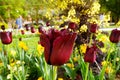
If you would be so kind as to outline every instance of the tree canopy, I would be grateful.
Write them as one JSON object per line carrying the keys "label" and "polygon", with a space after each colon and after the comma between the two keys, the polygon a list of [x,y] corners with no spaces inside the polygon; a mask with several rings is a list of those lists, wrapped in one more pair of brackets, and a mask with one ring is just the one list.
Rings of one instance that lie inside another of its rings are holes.
{"label": "tree canopy", "polygon": [[111,12],[111,16],[112,16],[114,22],[117,22],[120,18],[120,0],[100,0],[101,8],[101,12],[105,12],[110,11]]}

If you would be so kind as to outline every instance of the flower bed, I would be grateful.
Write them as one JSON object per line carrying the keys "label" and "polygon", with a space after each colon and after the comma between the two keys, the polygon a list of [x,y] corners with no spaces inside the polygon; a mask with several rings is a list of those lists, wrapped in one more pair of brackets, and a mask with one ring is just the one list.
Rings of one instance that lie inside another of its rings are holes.
{"label": "flower bed", "polygon": [[76,33],[76,24],[72,23],[72,27],[71,25],[68,29],[57,30],[52,28],[45,30],[42,28],[40,28],[41,35],[33,33],[28,35],[29,34],[22,34],[19,31],[17,35],[13,35],[12,39],[12,43],[11,41],[6,44],[1,42],[0,45],[0,80],[8,80],[6,79],[15,80],[66,80],[99,80],[114,79],[119,76],[120,66],[120,57],[119,59],[120,53],[119,55],[120,50],[119,48],[120,46],[119,39],[117,39],[116,34],[120,33],[119,32],[119,31],[114,34],[114,33],[111,34],[103,32],[97,32],[96,29],[96,25],[93,24],[94,28],[93,30],[91,27],[91,33],[90,31],[89,36],[84,32],[80,33]]}

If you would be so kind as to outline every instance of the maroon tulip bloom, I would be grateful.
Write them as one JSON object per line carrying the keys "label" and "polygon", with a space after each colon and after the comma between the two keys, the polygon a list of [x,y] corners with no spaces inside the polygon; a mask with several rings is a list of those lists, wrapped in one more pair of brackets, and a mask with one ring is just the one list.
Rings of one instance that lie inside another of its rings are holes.
{"label": "maroon tulip bloom", "polygon": [[46,32],[43,27],[44,26],[40,26],[39,28],[38,26],[38,32],[41,33],[45,33]]}
{"label": "maroon tulip bloom", "polygon": [[46,23],[46,26],[50,26],[50,22],[48,20]]}
{"label": "maroon tulip bloom", "polygon": [[120,39],[120,30],[115,29],[113,30],[112,31],[109,38],[111,42],[116,43],[118,43]]}
{"label": "maroon tulip bloom", "polygon": [[26,31],[29,31],[29,27],[26,23],[25,27]]}
{"label": "maroon tulip bloom", "polygon": [[94,23],[93,22],[90,26],[90,32],[92,33],[96,33],[96,32],[98,29],[98,25]]}
{"label": "maroon tulip bloom", "polygon": [[23,30],[21,30],[21,34],[23,34],[24,36],[25,32],[24,30]]}
{"label": "maroon tulip bloom", "polygon": [[77,27],[76,23],[72,22],[71,21],[68,25],[68,29],[69,28],[73,30],[75,30]]}
{"label": "maroon tulip bloom", "polygon": [[31,33],[35,33],[35,28],[33,27],[31,27]]}
{"label": "maroon tulip bloom", "polygon": [[5,26],[3,25],[1,25],[1,29],[4,30],[5,30]]}
{"label": "maroon tulip bloom", "polygon": [[87,62],[91,63],[95,62],[96,58],[97,48],[95,45],[91,47],[87,47],[87,48],[86,52],[84,56],[84,61]]}
{"label": "maroon tulip bloom", "polygon": [[12,41],[12,32],[0,32],[1,42],[4,44],[10,44]]}
{"label": "maroon tulip bloom", "polygon": [[68,61],[71,55],[73,49],[75,38],[76,40],[76,35],[78,34],[70,32],[67,30],[66,29],[64,30],[59,31],[54,29],[49,29],[51,30],[46,31],[48,32],[42,31],[41,37],[40,35],[40,40],[41,44],[45,49],[44,53],[45,59],[48,64],[59,66],[62,65]]}

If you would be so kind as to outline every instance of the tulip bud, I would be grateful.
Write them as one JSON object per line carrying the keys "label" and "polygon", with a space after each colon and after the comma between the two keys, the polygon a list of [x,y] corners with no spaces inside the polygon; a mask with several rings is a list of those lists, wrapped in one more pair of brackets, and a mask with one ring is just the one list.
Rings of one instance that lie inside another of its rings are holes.
{"label": "tulip bud", "polygon": [[41,26],[39,27],[38,28],[38,32],[40,33],[44,33],[45,31],[43,27]]}
{"label": "tulip bud", "polygon": [[4,30],[5,30],[5,26],[3,25],[1,25],[1,29]]}
{"label": "tulip bud", "polygon": [[69,28],[73,30],[76,30],[77,26],[76,23],[72,22],[71,21],[68,25],[68,29]]}
{"label": "tulip bud", "polygon": [[120,39],[120,30],[115,29],[113,30],[112,31],[109,38],[111,42],[116,43],[118,43]]}
{"label": "tulip bud", "polygon": [[50,22],[48,20],[46,23],[46,26],[50,26]]}
{"label": "tulip bud", "polygon": [[92,33],[96,33],[96,32],[98,29],[98,25],[94,23],[93,22],[90,26],[90,32]]}
{"label": "tulip bud", "polygon": [[24,30],[21,30],[21,34],[24,35],[25,34]]}
{"label": "tulip bud", "polygon": [[91,47],[87,47],[86,52],[84,56],[84,61],[87,62],[91,63],[95,62],[96,58],[96,56],[97,50],[96,52],[97,48],[95,45]]}
{"label": "tulip bud", "polygon": [[33,27],[31,27],[31,33],[35,33],[35,28]]}
{"label": "tulip bud", "polygon": [[26,31],[29,31],[29,27],[26,23],[25,27]]}
{"label": "tulip bud", "polygon": [[0,32],[1,37],[0,35],[1,38],[1,42],[4,44],[10,44],[12,41],[12,32]]}

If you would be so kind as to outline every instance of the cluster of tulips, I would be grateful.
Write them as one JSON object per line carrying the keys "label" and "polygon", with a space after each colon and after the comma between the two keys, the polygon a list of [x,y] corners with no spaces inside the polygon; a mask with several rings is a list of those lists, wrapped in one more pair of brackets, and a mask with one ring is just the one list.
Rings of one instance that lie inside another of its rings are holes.
{"label": "cluster of tulips", "polygon": [[[77,29],[77,24],[73,22],[71,22],[68,24],[68,28],[66,29],[57,30],[53,28],[48,29],[50,30],[46,30],[42,27],[39,27],[38,30],[41,34],[40,37],[40,43],[45,49],[44,53],[45,57],[47,63],[53,65],[62,65],[68,61],[73,50],[74,44],[77,37],[77,32],[74,31]],[[85,59],[85,62],[90,62],[90,63],[95,61],[96,59],[96,55],[95,57],[97,50],[96,42],[95,44],[94,42],[90,47],[88,44],[87,48],[84,59]],[[0,33],[1,42],[4,44],[10,44],[12,41],[12,32],[8,31],[5,31],[5,27],[3,24],[1,27],[2,31]],[[116,29],[115,29],[113,30],[112,31],[110,37],[110,41],[114,43],[118,43],[120,39],[120,30]],[[98,25],[94,23],[89,27],[89,31],[92,33],[96,33],[96,32],[98,29]],[[33,33],[35,32],[35,28],[33,27],[31,27],[31,32]],[[28,30],[29,30],[27,25],[26,27],[25,25],[27,31]],[[51,23],[47,23],[47,26],[51,25],[49,24]],[[22,33],[23,34],[24,34],[23,30]]]}
{"label": "cluster of tulips", "polygon": [[[58,30],[54,28],[50,27],[50,23],[47,23],[46,26],[51,28],[46,29],[43,27],[39,27],[38,30],[40,33],[40,39],[39,43],[44,47],[44,53],[45,61],[50,65],[56,66],[60,66],[68,62],[70,58],[72,53],[75,46],[74,44],[76,43],[77,45],[76,41],[78,38],[78,31],[77,33],[78,26],[77,24],[73,22],[69,22],[68,24],[68,28],[66,28]],[[97,41],[93,39],[93,35],[96,34],[97,31],[99,27],[96,23],[92,23],[88,28],[89,33],[90,32],[92,37],[90,37],[89,44],[87,46],[86,51],[84,55],[84,61],[90,63],[94,63],[96,61],[97,57],[97,53],[99,49],[97,46]],[[5,25],[1,26],[2,31],[0,33],[0,38],[2,43],[6,45],[6,44],[10,44],[12,41],[12,32],[8,31],[6,31],[4,26]],[[113,29],[111,33],[109,38],[111,42],[116,43],[118,43],[120,39],[120,30],[116,29]],[[36,32],[34,31],[36,31],[34,27],[31,27],[31,32],[34,33]],[[29,26],[25,26],[27,31],[29,30],[28,27]],[[24,34],[24,30],[22,30],[21,33]]]}

